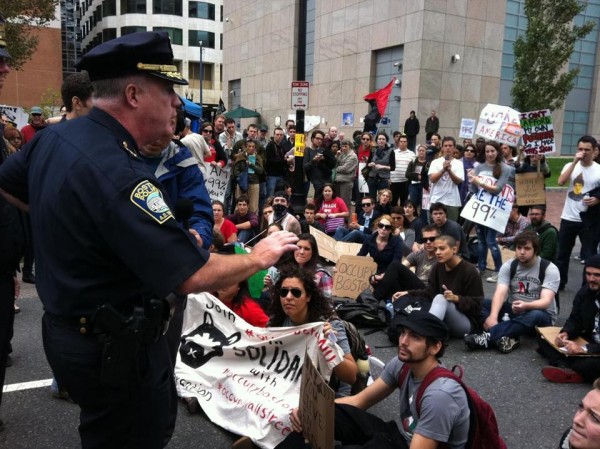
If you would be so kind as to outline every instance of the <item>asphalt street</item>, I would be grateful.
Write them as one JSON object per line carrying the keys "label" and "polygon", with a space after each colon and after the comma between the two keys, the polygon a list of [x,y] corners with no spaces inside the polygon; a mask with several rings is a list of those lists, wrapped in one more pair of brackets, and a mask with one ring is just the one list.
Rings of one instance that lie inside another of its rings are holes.
{"label": "asphalt street", "polygon": [[[461,340],[453,340],[443,360],[448,367],[457,364],[465,365],[465,381],[493,406],[497,415],[501,434],[511,449],[527,449],[556,448],[561,435],[570,423],[578,402],[591,387],[585,384],[553,384],[545,380],[539,372],[546,362],[535,352],[536,342],[532,339],[522,339],[521,347],[511,354],[503,355],[495,351],[465,352]],[[52,374],[44,356],[41,334],[42,307],[33,285],[24,284],[18,304],[22,311],[16,316],[13,343],[13,366],[7,369],[4,397],[0,414],[6,425],[6,430],[0,434],[0,448],[15,449],[75,448],[80,446],[77,430],[78,420],[78,406],[65,401],[52,398],[48,387]],[[173,449],[201,447],[210,448],[229,448],[237,436],[221,429],[200,415],[190,415],[181,403],[174,437],[168,447]],[[559,325],[563,323],[571,309],[572,299],[582,280],[582,265],[575,259],[570,266],[570,280],[566,290],[561,293],[561,309]],[[386,362],[396,355],[396,351],[382,331],[365,337],[375,355]],[[393,395],[373,409],[375,413],[387,419],[396,419],[397,397]],[[484,282],[486,297],[491,297],[495,285]],[[573,254],[579,253],[577,247]]]}

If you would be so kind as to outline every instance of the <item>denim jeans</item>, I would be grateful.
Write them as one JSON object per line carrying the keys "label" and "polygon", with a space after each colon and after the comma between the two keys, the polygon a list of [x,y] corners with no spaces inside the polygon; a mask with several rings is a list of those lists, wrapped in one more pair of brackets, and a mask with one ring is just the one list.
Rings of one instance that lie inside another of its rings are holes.
{"label": "denim jeans", "polygon": [[410,183],[409,186],[409,198],[414,204],[416,209],[418,209],[421,205],[422,201],[423,189],[422,185],[420,183],[416,184]]}
{"label": "denim jeans", "polygon": [[558,254],[556,264],[559,270],[560,276],[560,288],[564,287],[568,281],[569,264],[572,251],[577,236],[579,236],[581,240],[582,223],[561,219],[558,237]]}
{"label": "denim jeans", "polygon": [[494,271],[499,272],[502,265],[502,259],[500,250],[496,241],[497,231],[491,228],[478,224],[477,223],[476,229],[478,240],[478,267],[480,271],[486,270],[487,260],[487,250],[490,249],[494,263]]}
{"label": "denim jeans", "polygon": [[365,233],[357,229],[353,230],[349,230],[345,228],[338,228],[334,234],[333,237],[336,241],[340,241],[356,243],[363,243],[367,236]]}
{"label": "denim jeans", "polygon": [[[529,310],[523,313],[517,315],[513,313],[511,303],[505,302],[502,306],[498,315],[499,323],[489,330],[491,343],[494,343],[504,336],[511,337],[518,337],[522,335],[534,335],[536,326],[544,327],[553,325],[551,315],[545,310]],[[489,316],[491,309],[491,300],[485,299],[482,306],[482,316],[484,320]],[[511,319],[507,321],[500,321],[506,312]]]}
{"label": "denim jeans", "polygon": [[274,195],[277,182],[281,181],[285,181],[285,178],[281,176],[267,176],[266,185],[267,192],[266,193],[266,197],[269,197]]}

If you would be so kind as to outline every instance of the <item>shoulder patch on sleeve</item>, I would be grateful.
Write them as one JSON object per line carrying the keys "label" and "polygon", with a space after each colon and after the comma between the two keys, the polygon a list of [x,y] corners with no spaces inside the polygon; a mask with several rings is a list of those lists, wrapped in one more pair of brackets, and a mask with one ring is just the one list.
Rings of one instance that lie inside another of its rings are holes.
{"label": "shoulder patch on sleeve", "polygon": [[162,193],[159,189],[148,180],[144,180],[137,185],[133,190],[130,197],[131,202],[149,215],[160,224],[162,224],[172,217],[173,219],[173,214],[164,200]]}

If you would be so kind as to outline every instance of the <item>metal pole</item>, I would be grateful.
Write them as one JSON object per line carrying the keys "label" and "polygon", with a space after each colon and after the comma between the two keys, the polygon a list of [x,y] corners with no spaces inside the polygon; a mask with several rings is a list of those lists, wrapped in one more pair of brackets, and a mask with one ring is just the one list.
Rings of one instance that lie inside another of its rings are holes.
{"label": "metal pole", "polygon": [[200,104],[202,116],[204,111],[203,110],[203,41],[199,41],[200,51],[200,80],[199,84],[200,90]]}

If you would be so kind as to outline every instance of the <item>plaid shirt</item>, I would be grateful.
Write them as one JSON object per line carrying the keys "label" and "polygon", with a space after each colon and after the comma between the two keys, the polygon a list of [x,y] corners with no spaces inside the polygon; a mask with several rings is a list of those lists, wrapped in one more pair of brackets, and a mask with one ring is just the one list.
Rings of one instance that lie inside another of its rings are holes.
{"label": "plaid shirt", "polygon": [[516,236],[524,231],[526,227],[530,225],[530,220],[522,215],[519,215],[519,219],[514,223],[509,220],[505,229],[505,233],[499,236],[498,237],[498,242],[505,245],[512,245]]}

